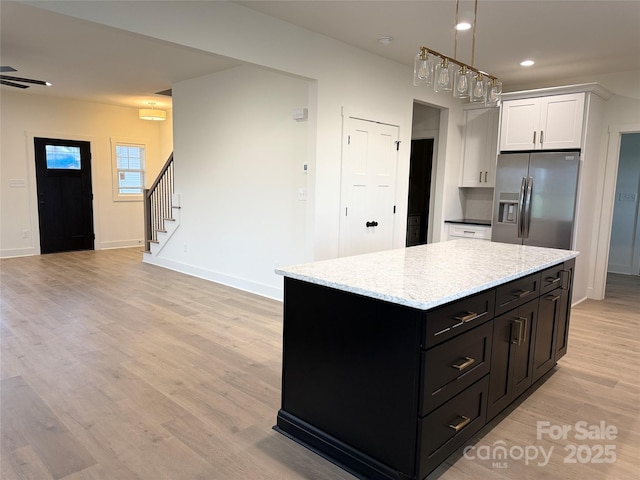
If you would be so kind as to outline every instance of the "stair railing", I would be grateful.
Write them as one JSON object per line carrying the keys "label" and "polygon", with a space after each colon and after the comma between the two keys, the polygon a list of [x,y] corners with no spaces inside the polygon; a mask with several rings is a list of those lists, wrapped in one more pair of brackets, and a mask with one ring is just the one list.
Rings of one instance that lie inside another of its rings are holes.
{"label": "stair railing", "polygon": [[157,242],[157,231],[165,231],[165,220],[173,220],[172,205],[172,198],[174,190],[173,153],[172,153],[162,168],[158,176],[150,188],[143,191],[144,207],[145,245],[145,251],[149,253],[151,242]]}

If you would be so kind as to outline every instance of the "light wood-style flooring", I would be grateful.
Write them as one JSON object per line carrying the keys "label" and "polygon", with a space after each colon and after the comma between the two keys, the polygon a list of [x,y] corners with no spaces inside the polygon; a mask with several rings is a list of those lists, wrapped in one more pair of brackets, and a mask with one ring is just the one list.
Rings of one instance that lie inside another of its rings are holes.
{"label": "light wood-style flooring", "polygon": [[[234,480],[279,479],[345,480],[355,478],[272,429],[280,403],[282,305],[278,302],[142,263],[139,248],[57,254],[0,260],[1,285],[0,468],[1,479]],[[446,480],[485,479],[640,479],[640,277],[610,276],[607,301],[585,301],[572,312],[569,352],[544,384],[467,445],[474,448],[465,458],[461,449],[429,478]],[[588,426],[613,425],[618,431],[615,439],[576,440],[575,424],[582,421]],[[566,439],[537,438],[537,421],[554,426],[571,425]],[[527,449],[552,453],[546,465],[516,457]],[[502,445],[509,451],[507,460],[478,459]],[[598,458],[599,446],[611,445],[605,452]],[[613,450],[615,462],[595,463],[610,458]],[[574,444],[577,456],[570,456]]]}

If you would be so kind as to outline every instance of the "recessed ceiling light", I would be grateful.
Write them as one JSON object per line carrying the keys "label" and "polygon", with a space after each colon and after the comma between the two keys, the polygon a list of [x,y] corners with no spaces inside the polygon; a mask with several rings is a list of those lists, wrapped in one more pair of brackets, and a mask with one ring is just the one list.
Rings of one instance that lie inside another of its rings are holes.
{"label": "recessed ceiling light", "polygon": [[532,60],[525,60],[521,62],[520,61],[520,65],[526,67],[534,65],[536,63]]}
{"label": "recessed ceiling light", "polygon": [[384,46],[390,45],[393,41],[393,37],[389,36],[383,36],[378,39],[379,45]]}
{"label": "recessed ceiling light", "polygon": [[460,31],[469,30],[472,26],[470,23],[466,22],[460,22],[462,23],[458,23],[455,27],[455,29]]}

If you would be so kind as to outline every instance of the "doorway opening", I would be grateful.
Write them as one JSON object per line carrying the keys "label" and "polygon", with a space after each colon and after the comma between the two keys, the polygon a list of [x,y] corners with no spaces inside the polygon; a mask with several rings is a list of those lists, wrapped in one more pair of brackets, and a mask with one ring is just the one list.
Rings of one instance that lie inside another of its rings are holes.
{"label": "doorway opening", "polygon": [[640,195],[640,133],[622,133],[620,140],[619,156],[609,250],[608,267],[608,272],[630,275],[640,275],[640,221],[639,217]]}
{"label": "doorway opening", "polygon": [[65,140],[35,137],[34,144],[41,254],[94,249],[93,202],[91,175],[91,158],[90,143],[86,141]]}
{"label": "doorway opening", "polygon": [[407,220],[406,247],[427,244],[427,238],[432,171],[434,139],[420,139],[411,141],[410,165]]}

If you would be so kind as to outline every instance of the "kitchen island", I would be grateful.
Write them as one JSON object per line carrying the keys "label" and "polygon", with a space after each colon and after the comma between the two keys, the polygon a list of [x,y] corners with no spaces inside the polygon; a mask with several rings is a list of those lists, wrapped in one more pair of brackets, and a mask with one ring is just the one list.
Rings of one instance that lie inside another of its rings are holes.
{"label": "kitchen island", "polygon": [[546,374],[566,352],[574,263],[578,252],[471,240],[458,240],[311,263],[275,270],[285,276],[283,351],[282,404],[274,428],[311,449],[362,479],[423,479],[476,432]]}

